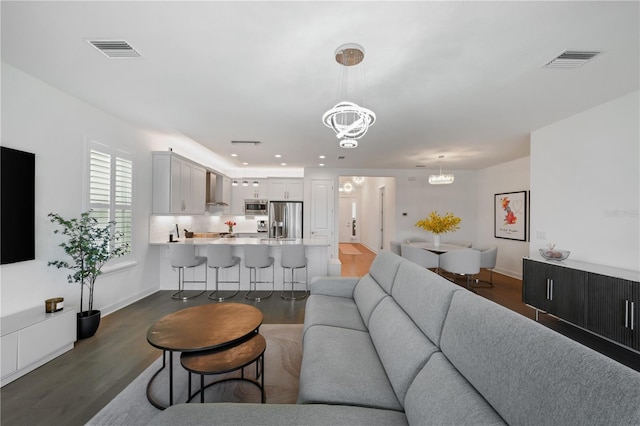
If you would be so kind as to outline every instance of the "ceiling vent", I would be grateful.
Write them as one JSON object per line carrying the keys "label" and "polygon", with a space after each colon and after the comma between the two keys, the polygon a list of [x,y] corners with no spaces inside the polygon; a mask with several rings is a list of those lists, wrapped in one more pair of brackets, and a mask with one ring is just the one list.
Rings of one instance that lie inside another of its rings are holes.
{"label": "ceiling vent", "polygon": [[236,145],[253,145],[257,146],[261,144],[261,142],[259,141],[245,141],[237,140],[233,140],[232,139],[231,144]]}
{"label": "ceiling vent", "polygon": [[549,68],[576,68],[584,64],[589,61],[596,56],[602,52],[596,51],[565,51],[557,57],[547,63],[544,67]]}
{"label": "ceiling vent", "polygon": [[136,58],[141,56],[133,47],[123,40],[87,40],[88,42],[106,56],[111,59]]}

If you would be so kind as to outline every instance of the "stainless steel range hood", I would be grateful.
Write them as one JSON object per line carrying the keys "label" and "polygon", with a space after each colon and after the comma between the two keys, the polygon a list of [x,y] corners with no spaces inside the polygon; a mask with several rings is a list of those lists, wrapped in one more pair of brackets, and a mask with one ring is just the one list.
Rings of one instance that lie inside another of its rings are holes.
{"label": "stainless steel range hood", "polygon": [[223,182],[223,176],[210,171],[207,171],[206,178],[206,205],[210,212],[215,212],[221,210],[215,208],[217,207],[221,208],[229,205],[223,201],[223,193],[224,189]]}

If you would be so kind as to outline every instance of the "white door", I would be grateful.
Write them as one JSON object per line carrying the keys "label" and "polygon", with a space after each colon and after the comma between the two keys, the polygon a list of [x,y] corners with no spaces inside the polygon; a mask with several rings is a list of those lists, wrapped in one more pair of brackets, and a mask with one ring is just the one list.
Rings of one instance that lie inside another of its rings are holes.
{"label": "white door", "polygon": [[332,235],[332,220],[334,208],[333,195],[333,185],[332,180],[312,180],[311,195],[311,204],[310,219],[311,223],[310,230],[311,238],[330,238]]}
{"label": "white door", "polygon": [[340,197],[339,202],[339,242],[358,242],[357,214],[358,198],[356,197]]}

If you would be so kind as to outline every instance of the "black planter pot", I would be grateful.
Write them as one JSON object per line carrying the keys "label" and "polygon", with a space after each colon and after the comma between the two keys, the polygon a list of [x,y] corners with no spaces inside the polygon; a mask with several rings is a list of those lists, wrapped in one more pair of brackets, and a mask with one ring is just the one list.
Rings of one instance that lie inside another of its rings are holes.
{"label": "black planter pot", "polygon": [[78,340],[86,338],[91,337],[95,334],[99,326],[101,317],[101,311],[97,310],[90,311],[85,311],[77,313],[77,338]]}

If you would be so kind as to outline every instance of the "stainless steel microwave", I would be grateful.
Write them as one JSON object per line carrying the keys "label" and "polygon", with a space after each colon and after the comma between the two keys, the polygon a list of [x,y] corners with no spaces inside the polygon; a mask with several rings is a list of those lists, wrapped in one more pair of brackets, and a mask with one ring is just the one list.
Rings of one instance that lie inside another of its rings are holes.
{"label": "stainless steel microwave", "polygon": [[268,201],[263,199],[246,199],[244,205],[244,211],[245,215],[268,215]]}

